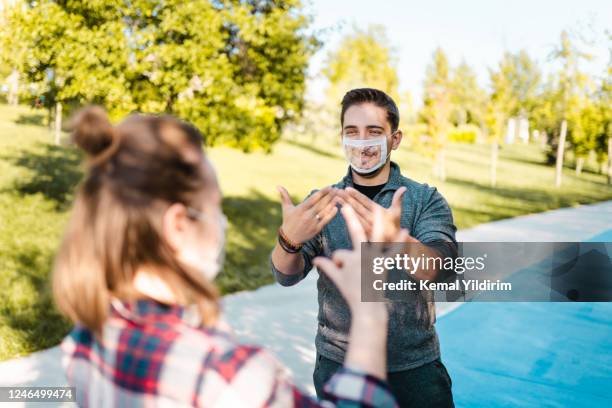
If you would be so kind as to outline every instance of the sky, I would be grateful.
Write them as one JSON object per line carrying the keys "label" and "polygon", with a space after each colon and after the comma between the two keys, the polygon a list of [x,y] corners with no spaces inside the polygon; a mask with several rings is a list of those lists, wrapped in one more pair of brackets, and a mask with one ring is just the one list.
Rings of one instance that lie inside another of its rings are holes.
{"label": "sky", "polygon": [[565,29],[582,35],[597,45],[586,47],[596,58],[583,68],[589,72],[601,73],[608,64],[609,54],[604,42],[604,29],[612,30],[612,0],[403,0],[305,0],[306,12],[314,16],[311,29],[321,33],[324,45],[311,60],[309,69],[308,98],[316,100],[322,98],[326,83],[319,73],[329,52],[336,48],[342,36],[353,31],[355,27],[365,28],[371,24],[384,25],[396,58],[401,91],[411,91],[415,104],[420,103],[425,70],[432,58],[433,51],[439,46],[445,50],[453,67],[464,59],[474,68],[481,86],[488,86],[488,69],[495,67],[505,51],[515,52],[523,49],[544,66],[545,72],[555,68],[548,56],[558,42],[561,31]]}

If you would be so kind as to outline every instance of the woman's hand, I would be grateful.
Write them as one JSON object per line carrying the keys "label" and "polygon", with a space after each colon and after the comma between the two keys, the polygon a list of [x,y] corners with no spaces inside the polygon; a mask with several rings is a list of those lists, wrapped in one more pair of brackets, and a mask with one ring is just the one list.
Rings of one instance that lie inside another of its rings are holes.
{"label": "woman's hand", "polygon": [[[361,302],[361,244],[367,241],[366,233],[355,211],[348,205],[344,205],[341,210],[346,222],[353,245],[353,250],[339,250],[334,252],[331,260],[323,257],[317,257],[314,261],[315,265],[333,281],[346,301],[351,311],[351,327],[349,335],[349,343],[345,360],[345,366],[364,371],[369,374],[382,379],[386,378],[386,351],[388,314],[385,299],[381,293],[381,300],[369,302]],[[384,216],[381,208],[373,208],[372,239],[377,242],[383,242],[384,232]],[[410,237],[406,230],[399,230],[392,242],[406,242]]]}
{"label": "woman's hand", "polygon": [[[328,276],[335,284],[351,309],[353,317],[365,318],[374,316],[386,318],[386,309],[384,300],[373,302],[361,302],[361,244],[368,241],[364,227],[354,209],[349,205],[344,205],[341,210],[346,222],[353,246],[352,250],[341,249],[334,252],[331,259],[320,257],[315,258],[314,264]],[[411,238],[407,230],[401,229],[392,237],[385,233],[386,218],[384,213],[385,209],[379,206],[372,209],[372,217],[371,242],[408,242]],[[385,255],[381,251],[381,256]]]}

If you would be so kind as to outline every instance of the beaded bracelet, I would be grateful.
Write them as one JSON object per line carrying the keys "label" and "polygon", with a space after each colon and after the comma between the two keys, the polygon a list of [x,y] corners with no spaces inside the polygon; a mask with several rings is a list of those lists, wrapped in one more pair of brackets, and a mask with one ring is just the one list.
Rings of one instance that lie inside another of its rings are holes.
{"label": "beaded bracelet", "polygon": [[303,245],[304,244],[296,244],[289,240],[282,230],[282,228],[279,228],[278,233],[278,241],[280,245],[283,249],[284,250],[289,253],[295,253],[299,252]]}

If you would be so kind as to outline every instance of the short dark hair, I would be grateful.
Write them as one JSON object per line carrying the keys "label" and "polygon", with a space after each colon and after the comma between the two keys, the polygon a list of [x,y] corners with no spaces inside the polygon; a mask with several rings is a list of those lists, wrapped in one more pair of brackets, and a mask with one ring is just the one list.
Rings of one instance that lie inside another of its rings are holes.
{"label": "short dark hair", "polygon": [[372,103],[379,107],[384,108],[387,112],[387,119],[391,126],[391,130],[394,132],[399,128],[399,111],[397,106],[391,97],[384,92],[380,90],[372,88],[358,88],[348,91],[343,98],[341,104],[341,127],[344,123],[344,116],[349,107],[368,102]]}

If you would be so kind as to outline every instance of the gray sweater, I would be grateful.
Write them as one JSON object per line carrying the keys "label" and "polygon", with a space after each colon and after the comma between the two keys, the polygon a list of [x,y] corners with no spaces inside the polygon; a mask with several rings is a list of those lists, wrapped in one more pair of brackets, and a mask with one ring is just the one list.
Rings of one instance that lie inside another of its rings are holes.
{"label": "gray sweater", "polygon": [[[387,365],[390,372],[406,370],[426,364],[440,357],[439,343],[434,326],[435,316],[433,302],[427,294],[417,294],[403,302],[389,302],[389,320],[387,354]],[[453,247],[456,252],[455,228],[450,208],[446,201],[434,187],[419,183],[402,176],[398,165],[392,162],[389,180],[380,192],[374,197],[374,201],[386,208],[390,206],[394,192],[403,185],[407,188],[402,203],[401,227],[409,229],[410,234],[423,243],[430,243],[444,241],[452,243],[449,247],[451,252],[442,256],[453,256]],[[318,353],[329,359],[342,363],[345,355],[350,325],[350,310],[337,288],[325,274],[320,273],[317,281],[319,310],[318,315],[318,330],[315,342]],[[317,256],[330,256],[336,249],[347,249],[352,247],[345,222],[339,212],[323,229],[318,235],[305,243],[301,251],[305,266],[302,274],[286,275],[279,271],[270,263],[275,278],[282,286],[291,286],[303,279],[312,270],[312,260]],[[333,187],[344,188],[353,185],[350,167],[347,175]]]}

